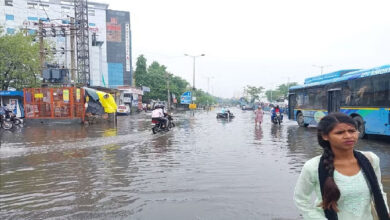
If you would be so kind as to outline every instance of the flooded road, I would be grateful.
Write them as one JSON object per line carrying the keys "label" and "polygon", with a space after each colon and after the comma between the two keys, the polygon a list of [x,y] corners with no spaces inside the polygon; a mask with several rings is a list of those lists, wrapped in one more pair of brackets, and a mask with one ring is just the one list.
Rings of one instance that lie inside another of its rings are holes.
{"label": "flooded road", "polygon": [[[231,109],[237,117],[229,121],[215,119],[216,112],[197,111],[194,116],[189,112],[175,113],[176,127],[169,132],[153,135],[151,131],[150,116],[144,113],[134,116],[118,117],[118,124],[100,124],[87,127],[67,124],[25,126],[11,132],[1,130],[0,166],[0,219],[178,219],[301,219],[292,199],[295,182],[305,161],[321,153],[321,149],[317,144],[315,128],[299,128],[295,122],[286,120],[281,126],[272,125],[267,114],[261,128],[255,127],[253,112]],[[357,149],[374,151],[381,158],[382,177],[386,192],[390,195],[390,145],[388,139],[380,140],[360,140]]]}

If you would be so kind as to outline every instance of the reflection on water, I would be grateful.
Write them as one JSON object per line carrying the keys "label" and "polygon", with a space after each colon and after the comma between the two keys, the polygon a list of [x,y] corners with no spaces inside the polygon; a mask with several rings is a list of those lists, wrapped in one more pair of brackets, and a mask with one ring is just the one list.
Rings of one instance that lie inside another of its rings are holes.
{"label": "reflection on water", "polygon": [[255,133],[255,140],[256,140],[260,141],[263,137],[263,131],[261,126],[255,126],[255,131],[254,129]]}
{"label": "reflection on water", "polygon": [[[14,132],[1,132],[2,144],[0,151],[0,218],[31,219],[49,218],[72,219],[264,219],[301,219],[292,201],[292,194],[295,182],[304,162],[322,152],[317,143],[315,128],[300,128],[293,122],[286,120],[280,125],[272,125],[268,114],[264,115],[264,123],[260,126],[253,126],[254,115],[250,112],[234,109],[235,118],[229,121],[215,119],[216,111],[191,113],[185,112],[174,114],[177,126],[170,131],[153,135],[151,131],[150,116],[143,114],[119,118],[117,126],[110,124],[92,125],[88,127],[77,125],[26,126]],[[361,140],[357,149],[374,151],[381,159],[384,186],[386,191],[390,193],[390,149],[387,141]]]}

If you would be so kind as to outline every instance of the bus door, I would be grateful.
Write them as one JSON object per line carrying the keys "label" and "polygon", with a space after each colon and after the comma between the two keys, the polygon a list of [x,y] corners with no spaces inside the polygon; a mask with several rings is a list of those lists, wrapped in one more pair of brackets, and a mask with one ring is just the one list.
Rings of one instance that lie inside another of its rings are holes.
{"label": "bus door", "polygon": [[295,108],[297,103],[296,100],[296,94],[289,94],[288,107],[288,116],[290,120],[294,120],[295,119],[294,116],[294,108]]}
{"label": "bus door", "polygon": [[334,112],[338,112],[340,110],[341,98],[341,89],[331,89],[333,90],[328,90],[328,95],[327,93],[328,101],[327,99],[328,107],[328,113]]}

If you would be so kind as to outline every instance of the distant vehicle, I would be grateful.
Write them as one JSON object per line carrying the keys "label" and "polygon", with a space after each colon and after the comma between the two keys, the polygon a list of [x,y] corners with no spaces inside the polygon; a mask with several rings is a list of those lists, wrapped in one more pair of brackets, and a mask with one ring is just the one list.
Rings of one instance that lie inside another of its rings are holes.
{"label": "distant vehicle", "polygon": [[289,90],[289,118],[297,121],[300,126],[305,127],[309,125],[316,125],[322,117],[331,112],[342,112],[351,116],[357,124],[361,139],[368,134],[373,134],[390,136],[390,64],[378,67],[364,70],[349,69],[351,70],[342,70],[315,77],[307,78],[304,85],[291,87]]}
{"label": "distant vehicle", "polygon": [[252,104],[253,105],[249,104],[247,105],[243,105],[241,109],[244,110],[254,110],[254,105]]}
{"label": "distant vehicle", "polygon": [[231,113],[228,109],[228,111],[221,113],[217,113],[217,114],[216,118],[221,119],[230,119],[235,117],[233,113]]}
{"label": "distant vehicle", "polygon": [[126,104],[120,104],[122,105],[118,105],[117,112],[118,115],[130,115],[130,106]]}

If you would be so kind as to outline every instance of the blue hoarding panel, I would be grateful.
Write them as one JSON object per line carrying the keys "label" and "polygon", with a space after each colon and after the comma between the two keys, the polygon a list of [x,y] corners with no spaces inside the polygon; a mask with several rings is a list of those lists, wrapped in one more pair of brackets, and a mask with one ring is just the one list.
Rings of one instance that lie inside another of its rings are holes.
{"label": "blue hoarding panel", "polygon": [[188,92],[183,93],[180,99],[180,103],[183,104],[191,104],[192,100],[192,95],[190,91],[186,91]]}
{"label": "blue hoarding panel", "polygon": [[118,86],[122,86],[123,84],[123,64],[121,63],[108,63],[108,79],[109,83],[108,83],[111,88],[114,88]]}

